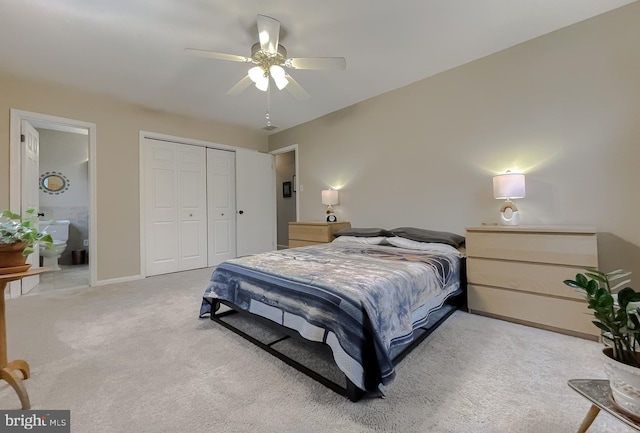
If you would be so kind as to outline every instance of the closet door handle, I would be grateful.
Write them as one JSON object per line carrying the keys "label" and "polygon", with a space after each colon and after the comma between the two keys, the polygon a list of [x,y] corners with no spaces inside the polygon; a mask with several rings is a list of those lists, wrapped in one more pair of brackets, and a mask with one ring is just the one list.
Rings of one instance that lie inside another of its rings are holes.
{"label": "closet door handle", "polygon": [[243,210],[240,210],[239,213],[240,214],[242,215],[244,212]]}

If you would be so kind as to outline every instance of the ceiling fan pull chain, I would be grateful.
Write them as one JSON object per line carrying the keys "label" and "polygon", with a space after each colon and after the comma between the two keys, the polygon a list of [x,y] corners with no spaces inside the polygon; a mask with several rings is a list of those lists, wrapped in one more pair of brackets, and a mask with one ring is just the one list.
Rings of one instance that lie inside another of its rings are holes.
{"label": "ceiling fan pull chain", "polygon": [[270,117],[270,98],[271,88],[269,87],[266,93],[267,93],[267,100],[266,119],[266,126],[269,127],[271,126]]}

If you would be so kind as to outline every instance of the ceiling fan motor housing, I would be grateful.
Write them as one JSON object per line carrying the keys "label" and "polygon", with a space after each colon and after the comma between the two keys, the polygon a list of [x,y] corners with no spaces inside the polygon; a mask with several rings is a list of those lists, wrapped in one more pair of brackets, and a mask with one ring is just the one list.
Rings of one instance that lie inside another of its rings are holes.
{"label": "ceiling fan motor housing", "polygon": [[269,71],[271,66],[276,65],[283,66],[287,59],[287,51],[282,45],[278,44],[277,53],[272,53],[262,50],[260,43],[255,43],[251,48],[251,57],[254,63],[260,66],[264,70],[265,76],[269,76]]}

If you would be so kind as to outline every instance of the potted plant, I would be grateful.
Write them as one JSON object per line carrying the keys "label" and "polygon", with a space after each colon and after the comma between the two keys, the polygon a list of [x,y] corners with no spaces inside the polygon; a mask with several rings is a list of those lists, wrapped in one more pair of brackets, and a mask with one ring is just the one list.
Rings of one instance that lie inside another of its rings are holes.
{"label": "potted plant", "polygon": [[24,219],[19,215],[15,214],[8,210],[3,211],[0,215],[0,268],[10,269],[10,272],[21,272],[26,270],[31,265],[25,265],[26,259],[29,254],[33,253],[35,248],[41,243],[48,247],[53,246],[53,240],[51,236],[45,232],[40,232],[36,209],[28,209]]}
{"label": "potted plant", "polygon": [[617,406],[636,417],[640,417],[640,353],[638,353],[640,340],[640,293],[628,286],[630,273],[623,270],[618,270],[606,273],[594,268],[588,268],[585,273],[577,274],[575,280],[564,280],[565,284],[573,288],[584,291],[589,309],[593,310],[594,325],[602,330],[602,339],[606,346],[603,350],[605,371],[609,378],[613,399]]}

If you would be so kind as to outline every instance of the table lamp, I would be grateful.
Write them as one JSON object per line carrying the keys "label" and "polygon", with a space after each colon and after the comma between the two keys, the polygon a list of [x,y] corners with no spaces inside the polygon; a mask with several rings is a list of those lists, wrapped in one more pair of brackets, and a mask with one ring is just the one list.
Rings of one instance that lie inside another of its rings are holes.
{"label": "table lamp", "polygon": [[338,204],[339,200],[338,191],[329,189],[330,190],[322,190],[322,204],[327,205],[326,216],[326,220],[329,222],[333,222],[338,221],[334,213],[332,206]]}

